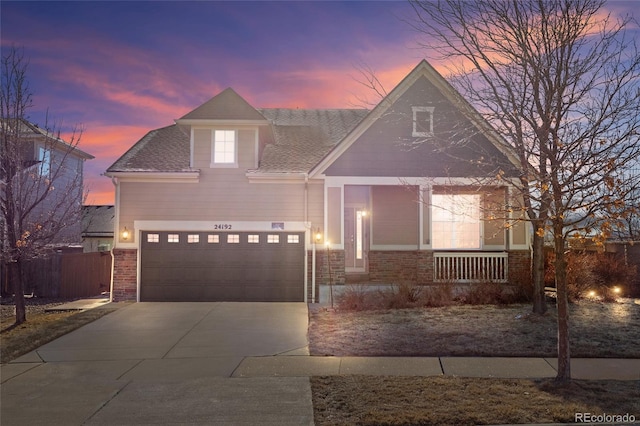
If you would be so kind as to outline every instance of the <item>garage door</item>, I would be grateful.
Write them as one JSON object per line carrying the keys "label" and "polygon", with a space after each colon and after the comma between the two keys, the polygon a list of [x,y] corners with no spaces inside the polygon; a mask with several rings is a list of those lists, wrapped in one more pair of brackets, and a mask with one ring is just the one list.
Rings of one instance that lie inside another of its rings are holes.
{"label": "garage door", "polygon": [[304,233],[286,232],[163,232],[143,232],[141,246],[141,301],[304,301]]}

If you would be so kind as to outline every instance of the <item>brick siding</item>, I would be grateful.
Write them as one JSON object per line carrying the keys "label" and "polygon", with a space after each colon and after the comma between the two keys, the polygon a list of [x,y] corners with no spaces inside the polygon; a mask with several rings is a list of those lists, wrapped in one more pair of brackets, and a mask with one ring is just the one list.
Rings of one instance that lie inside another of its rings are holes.
{"label": "brick siding", "polygon": [[113,292],[113,301],[137,301],[137,249],[113,249],[114,261]]}
{"label": "brick siding", "polygon": [[518,251],[509,251],[508,254],[509,282],[512,284],[520,284],[517,280],[522,277],[528,277],[531,272],[531,252],[524,250]]}

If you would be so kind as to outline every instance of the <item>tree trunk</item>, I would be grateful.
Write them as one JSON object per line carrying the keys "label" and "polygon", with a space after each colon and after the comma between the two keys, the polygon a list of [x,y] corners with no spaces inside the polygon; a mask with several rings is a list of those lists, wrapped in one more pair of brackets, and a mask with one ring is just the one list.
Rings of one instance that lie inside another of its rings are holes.
{"label": "tree trunk", "polygon": [[26,312],[24,295],[23,274],[22,267],[23,263],[20,258],[17,261],[11,264],[13,267],[12,274],[12,278],[15,308],[16,312],[16,317],[15,326],[26,322]]}
{"label": "tree trunk", "polygon": [[547,312],[547,308],[546,299],[544,289],[544,274],[545,266],[544,243],[544,238],[535,233],[534,232],[533,237],[532,275],[533,287],[533,313],[541,315]]}
{"label": "tree trunk", "polygon": [[555,275],[557,294],[557,307],[558,367],[556,381],[564,382],[571,380],[570,357],[569,330],[569,319],[567,289],[566,274],[566,264],[564,248],[564,238],[562,238],[562,227],[560,224],[560,229],[555,229]]}

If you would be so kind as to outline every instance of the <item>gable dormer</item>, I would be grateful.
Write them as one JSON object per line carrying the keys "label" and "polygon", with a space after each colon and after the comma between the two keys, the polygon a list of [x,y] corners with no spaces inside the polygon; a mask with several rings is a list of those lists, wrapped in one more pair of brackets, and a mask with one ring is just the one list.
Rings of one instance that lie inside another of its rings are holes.
{"label": "gable dormer", "polygon": [[190,136],[190,166],[196,168],[237,168],[245,170],[255,168],[258,163],[258,142],[259,128],[270,124],[257,110],[231,88],[228,88],[185,115],[175,122]]}

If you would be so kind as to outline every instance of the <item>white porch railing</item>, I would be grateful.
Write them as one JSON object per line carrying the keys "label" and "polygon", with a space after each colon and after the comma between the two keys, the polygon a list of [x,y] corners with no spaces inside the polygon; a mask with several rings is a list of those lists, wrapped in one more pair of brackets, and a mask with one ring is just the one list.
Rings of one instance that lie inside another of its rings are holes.
{"label": "white porch railing", "polygon": [[453,282],[457,283],[480,282],[506,282],[508,277],[508,253],[473,252],[434,252],[434,282]]}

